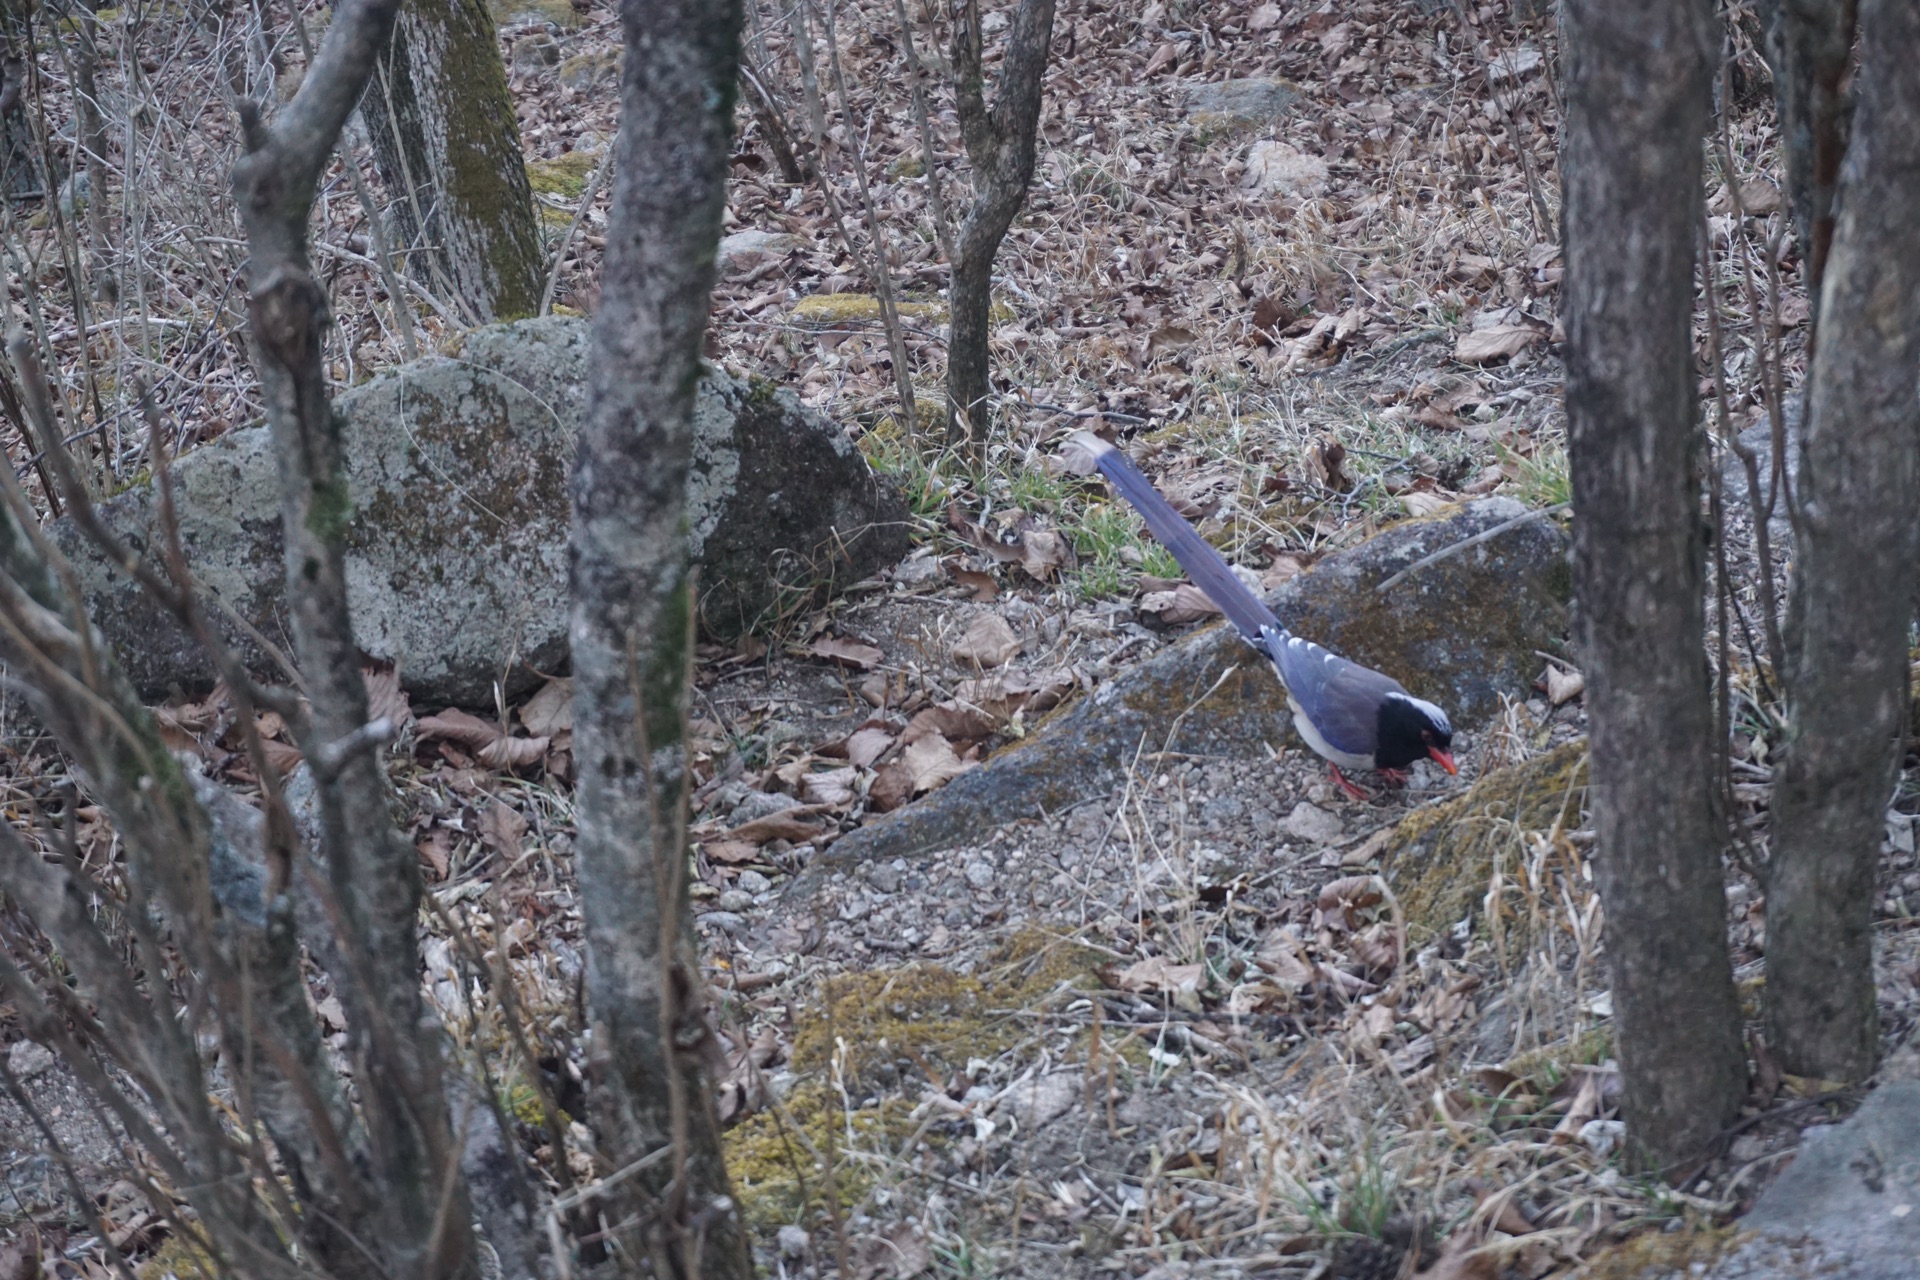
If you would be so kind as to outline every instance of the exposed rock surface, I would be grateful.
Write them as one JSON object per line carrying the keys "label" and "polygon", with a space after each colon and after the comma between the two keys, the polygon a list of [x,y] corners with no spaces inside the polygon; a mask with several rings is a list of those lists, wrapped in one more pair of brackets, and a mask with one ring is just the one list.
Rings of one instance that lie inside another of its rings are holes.
{"label": "exposed rock surface", "polygon": [[[1268,597],[1281,618],[1300,633],[1402,680],[1410,690],[1447,708],[1459,729],[1483,723],[1499,710],[1501,693],[1522,695],[1539,669],[1536,651],[1557,645],[1566,628],[1570,583],[1566,534],[1548,518],[1524,522],[1415,574],[1384,595],[1374,586],[1422,557],[1499,525],[1525,510],[1509,498],[1479,500],[1451,515],[1401,523],[1353,549],[1330,556]],[[1270,666],[1225,626],[1211,627],[1163,651],[1111,681],[1039,731],[931,795],[844,837],[831,847],[825,861],[844,866],[966,844],[979,833],[1012,819],[1052,811],[1107,790],[1136,752],[1164,750],[1234,758],[1263,757],[1269,744],[1298,743],[1284,693]]]}
{"label": "exposed rock surface", "polygon": [[1920,1081],[1896,1080],[1881,1084],[1847,1122],[1806,1130],[1798,1155],[1739,1225],[1755,1234],[1745,1237],[1706,1274],[1707,1280],[1793,1280],[1815,1276],[1841,1280],[1909,1280],[1920,1272],[1920,1157],[1914,1140],[1920,1133]]}
{"label": "exposed rock surface", "polygon": [[1301,97],[1298,88],[1282,79],[1246,78],[1214,82],[1200,82],[1187,85],[1186,98],[1189,120],[1202,128],[1242,128],[1263,125],[1283,115]]}
{"label": "exposed rock surface", "polygon": [[[568,472],[581,413],[589,329],[586,321],[557,317],[475,329],[453,357],[435,356],[395,369],[340,396],[354,512],[349,535],[348,585],[357,639],[371,656],[398,662],[403,681],[418,698],[489,705],[496,679],[515,689],[567,663]],[[689,516],[694,554],[701,564],[701,615],[710,633],[726,639],[898,559],[907,548],[904,502],[868,466],[838,428],[767,388],[710,371],[699,387]],[[198,584],[288,652],[276,467],[267,430],[240,429],[183,456],[171,468],[181,541]],[[150,696],[210,682],[210,669],[191,638],[106,565],[70,522],[50,530],[78,566],[91,610],[141,691]],[[140,485],[103,506],[108,523],[136,548],[156,549],[161,536],[153,486]],[[268,656],[222,618],[228,641],[259,669],[270,672]]]}

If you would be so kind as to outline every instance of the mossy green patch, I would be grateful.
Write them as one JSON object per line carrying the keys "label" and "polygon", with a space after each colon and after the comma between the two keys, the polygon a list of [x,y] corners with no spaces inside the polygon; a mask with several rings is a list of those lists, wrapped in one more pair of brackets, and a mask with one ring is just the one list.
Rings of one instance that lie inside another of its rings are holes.
{"label": "mossy green patch", "polygon": [[1503,1064],[1503,1069],[1530,1084],[1534,1092],[1546,1096],[1569,1075],[1573,1067],[1600,1064],[1614,1053],[1612,1030],[1606,1027],[1595,1027],[1573,1036],[1567,1040],[1523,1053]]}
{"label": "mossy green patch", "polygon": [[489,8],[497,24],[504,26],[523,25],[530,21],[547,23],[569,29],[580,26],[584,20],[569,0],[489,0]]}
{"label": "mossy green patch", "polygon": [[530,186],[535,193],[576,200],[584,193],[587,183],[600,161],[599,153],[583,151],[572,151],[551,159],[527,161],[527,169]]}
{"label": "mossy green patch", "polygon": [[[793,318],[800,323],[820,327],[863,321],[878,321],[881,316],[880,301],[875,295],[858,293],[819,294],[800,300],[793,309]],[[901,299],[896,301],[896,308],[901,317],[944,324],[948,310],[944,303],[933,301],[917,301]]]}
{"label": "mossy green patch", "polygon": [[[1063,989],[1091,988],[1101,956],[1073,942],[1035,929],[1013,936],[974,975],[935,964],[844,974],[823,982],[819,1002],[796,1023],[791,1063],[800,1080],[780,1107],[756,1114],[725,1135],[728,1168],[750,1223],[763,1229],[811,1218],[827,1205],[828,1166],[841,1211],[853,1207],[875,1180],[879,1161],[844,1157],[850,1147],[866,1156],[882,1145],[896,1146],[923,1129],[911,1116],[916,1090],[893,1088],[906,1076],[934,1072],[942,1085],[972,1059],[1003,1053],[1032,1032],[1022,1015]],[[922,1137],[937,1141],[941,1135],[928,1129]]]}
{"label": "mossy green patch", "polygon": [[1383,855],[1383,867],[1408,919],[1411,939],[1418,943],[1443,933],[1469,914],[1485,916],[1476,909],[1487,893],[1496,858],[1513,846],[1522,832],[1550,830],[1558,820],[1577,826],[1587,783],[1587,743],[1583,737],[1521,764],[1489,773],[1458,799],[1422,807],[1401,821]]}
{"label": "mossy green patch", "polygon": [[1585,1263],[1579,1273],[1586,1280],[1653,1280],[1657,1277],[1702,1274],[1709,1270],[1736,1241],[1738,1227],[1730,1225],[1674,1231],[1650,1230],[1605,1250]]}

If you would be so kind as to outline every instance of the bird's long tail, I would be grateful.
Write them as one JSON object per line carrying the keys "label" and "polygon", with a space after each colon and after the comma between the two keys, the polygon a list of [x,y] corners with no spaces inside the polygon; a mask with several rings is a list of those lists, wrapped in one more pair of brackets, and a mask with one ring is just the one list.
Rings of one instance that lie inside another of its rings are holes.
{"label": "bird's long tail", "polygon": [[1124,499],[1139,512],[1150,531],[1165,546],[1190,577],[1248,641],[1263,650],[1268,647],[1262,632],[1269,629],[1284,638],[1286,630],[1272,610],[1236,575],[1216,549],[1204,540],[1185,518],[1181,516],[1122,451],[1089,431],[1078,431],[1068,440],[1070,445],[1084,451]]}

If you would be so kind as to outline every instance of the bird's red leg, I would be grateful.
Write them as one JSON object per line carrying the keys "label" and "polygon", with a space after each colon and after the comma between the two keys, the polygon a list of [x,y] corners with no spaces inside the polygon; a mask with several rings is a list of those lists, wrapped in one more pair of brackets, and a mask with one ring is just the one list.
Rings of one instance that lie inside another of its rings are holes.
{"label": "bird's red leg", "polygon": [[1329,762],[1329,770],[1333,781],[1348,795],[1356,801],[1366,802],[1372,799],[1371,794],[1345,777],[1337,765]]}
{"label": "bird's red leg", "polygon": [[1406,771],[1395,769],[1380,769],[1376,772],[1390,786],[1403,788],[1408,785],[1409,777]]}

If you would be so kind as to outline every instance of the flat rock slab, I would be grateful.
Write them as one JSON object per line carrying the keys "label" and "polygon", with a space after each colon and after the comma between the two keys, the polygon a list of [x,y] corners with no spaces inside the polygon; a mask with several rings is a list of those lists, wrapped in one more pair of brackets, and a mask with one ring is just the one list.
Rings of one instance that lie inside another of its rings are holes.
{"label": "flat rock slab", "polygon": [[[1535,651],[1554,647],[1565,633],[1570,585],[1566,533],[1549,518],[1526,520],[1411,576],[1386,594],[1375,586],[1428,554],[1484,533],[1526,512],[1511,499],[1493,497],[1443,515],[1398,524],[1357,547],[1330,556],[1267,597],[1279,616],[1299,633],[1400,679],[1413,693],[1443,705],[1462,729],[1485,722],[1499,711],[1501,694],[1524,695],[1542,664]],[[1268,746],[1296,740],[1285,695],[1270,664],[1222,624],[1185,638],[1110,681],[1021,742],[931,794],[847,835],[829,848],[818,869],[852,866],[965,845],[996,825],[1058,809],[1110,790],[1140,752],[1170,751],[1235,758],[1265,758]]]}
{"label": "flat rock slab", "polygon": [[1909,1280],[1920,1275],[1920,1081],[1902,1080],[1882,1083],[1851,1118],[1841,1124],[1806,1130],[1798,1154],[1740,1224],[1747,1234],[1706,1275],[1706,1280]]}
{"label": "flat rock slab", "polygon": [[[338,397],[354,512],[348,534],[347,585],[356,638],[370,657],[397,662],[406,688],[423,700],[490,707],[496,680],[514,691],[567,664],[569,473],[584,402],[591,329],[585,320],[557,317],[480,328],[465,336],[455,356],[433,356],[390,371]],[[842,430],[770,388],[709,371],[698,387],[689,511],[692,553],[701,566],[701,618],[710,634],[729,639],[898,560],[907,550],[906,506],[892,487],[874,476]],[[197,585],[289,653],[276,463],[266,427],[236,430],[179,458],[171,468],[180,540]],[[211,668],[191,638],[103,559],[68,521],[49,530],[78,568],[90,611],[143,696],[210,685]],[[163,540],[154,489],[144,483],[102,505],[107,523],[133,547],[151,555]],[[277,676],[265,651],[216,609],[208,609],[228,643],[265,676]]]}

